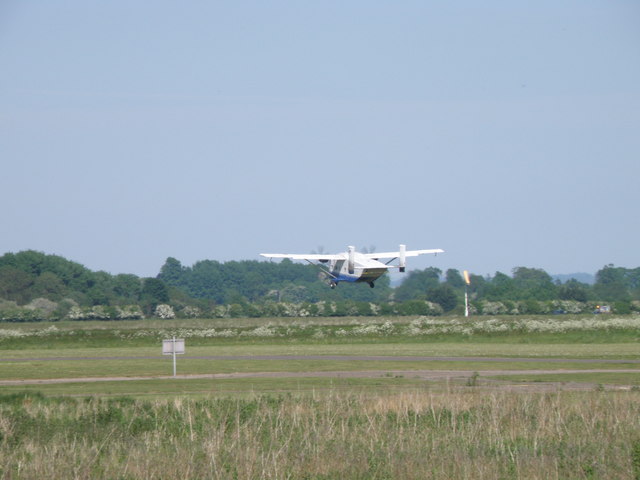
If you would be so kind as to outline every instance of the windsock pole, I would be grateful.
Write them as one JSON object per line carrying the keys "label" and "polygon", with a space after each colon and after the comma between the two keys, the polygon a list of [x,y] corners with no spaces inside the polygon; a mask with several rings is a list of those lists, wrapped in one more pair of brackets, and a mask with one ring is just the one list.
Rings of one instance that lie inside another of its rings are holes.
{"label": "windsock pole", "polygon": [[467,270],[464,270],[463,275],[464,273],[465,287],[465,317],[469,317],[468,293],[468,286],[470,282],[469,274]]}

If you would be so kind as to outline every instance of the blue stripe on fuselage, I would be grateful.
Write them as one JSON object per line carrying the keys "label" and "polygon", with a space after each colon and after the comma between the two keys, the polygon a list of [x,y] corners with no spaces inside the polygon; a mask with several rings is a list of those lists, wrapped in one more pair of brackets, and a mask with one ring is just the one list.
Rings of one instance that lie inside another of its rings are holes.
{"label": "blue stripe on fuselage", "polygon": [[370,282],[374,281],[386,272],[386,269],[366,269],[359,275],[337,274],[333,280],[337,283],[343,281],[352,283],[361,282]]}
{"label": "blue stripe on fuselage", "polygon": [[338,275],[334,280],[336,283],[342,281],[349,282],[354,283],[352,282],[357,282],[360,278],[361,277],[354,276],[342,275]]}

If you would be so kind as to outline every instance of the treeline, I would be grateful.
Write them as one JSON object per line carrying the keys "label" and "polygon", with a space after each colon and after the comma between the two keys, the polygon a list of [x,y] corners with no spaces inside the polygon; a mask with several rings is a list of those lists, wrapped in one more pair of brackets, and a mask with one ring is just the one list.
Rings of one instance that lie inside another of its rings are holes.
{"label": "treeline", "polygon": [[179,288],[193,298],[211,300],[218,304],[245,303],[259,303],[269,300],[292,303],[344,300],[372,302],[386,302],[392,293],[388,277],[384,276],[377,281],[374,290],[365,284],[355,286],[363,288],[339,288],[332,291],[322,279],[323,275],[318,267],[308,264],[295,263],[287,259],[280,262],[254,261],[231,261],[223,263],[211,260],[198,261],[192,267],[184,266],[177,259],[170,257],[161,268],[157,278],[169,286]]}
{"label": "treeline", "polygon": [[433,267],[408,273],[401,286],[391,289],[387,275],[380,278],[373,290],[366,284],[344,285],[332,290],[322,281],[320,272],[315,266],[284,261],[280,262],[234,261],[221,263],[209,259],[185,267],[175,258],[168,258],[156,278],[143,278],[130,274],[111,275],[105,272],[95,272],[62,257],[34,251],[17,252],[0,256],[0,321],[30,321],[50,319],[90,319],[113,320],[157,316],[162,318],[189,317],[396,315],[438,315],[444,313],[462,313],[465,290],[469,293],[472,314],[495,314],[578,313],[592,311],[597,304],[609,303],[618,314],[640,310],[640,268],[630,269],[608,265],[597,272],[595,284],[591,285],[571,279],[563,283],[554,280],[542,269],[516,267],[510,275],[499,272],[492,276],[471,275],[470,285],[466,285],[459,271],[451,268],[445,272]]}
{"label": "treeline", "polygon": [[151,314],[159,303],[170,302],[169,288],[157,278],[142,278],[129,274],[112,275],[103,271],[94,272],[80,264],[56,255],[49,255],[30,250],[14,254],[8,253],[0,257],[0,320],[29,320],[75,318],[92,318],[109,319],[142,318],[144,313]]}
{"label": "treeline", "polygon": [[461,273],[453,268],[444,273],[439,269],[431,267],[421,271],[409,272],[407,279],[394,291],[394,298],[397,302],[413,299],[424,299],[438,304],[446,312],[460,309],[466,289],[469,296],[472,313],[485,314],[583,313],[594,310],[598,305],[610,304],[617,313],[629,313],[634,310],[640,310],[640,268],[630,269],[608,265],[597,271],[593,285],[570,279],[564,283],[554,280],[548,273],[541,269],[522,267],[513,268],[512,275],[499,272],[487,277],[470,274],[470,284],[466,285]]}

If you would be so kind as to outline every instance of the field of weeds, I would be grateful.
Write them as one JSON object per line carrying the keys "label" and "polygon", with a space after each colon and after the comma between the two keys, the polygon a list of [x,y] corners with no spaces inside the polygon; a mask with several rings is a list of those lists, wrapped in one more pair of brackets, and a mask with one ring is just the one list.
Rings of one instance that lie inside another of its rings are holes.
{"label": "field of weeds", "polygon": [[440,393],[421,391],[382,394],[334,392],[318,395],[204,399],[60,398],[21,394],[0,396],[0,479],[62,478],[91,479],[176,479],[181,478],[228,479],[387,479],[516,478],[539,479],[636,479],[640,477],[640,392],[599,392],[532,394],[452,390]]}
{"label": "field of weeds", "polygon": [[91,347],[152,346],[166,338],[176,337],[188,339],[191,345],[218,345],[290,343],[321,344],[393,342],[467,342],[472,341],[538,343],[619,343],[640,341],[640,315],[617,316],[573,315],[552,316],[442,317],[385,317],[258,319],[135,320],[131,321],[79,321],[28,323],[0,323],[0,348],[76,348]]}

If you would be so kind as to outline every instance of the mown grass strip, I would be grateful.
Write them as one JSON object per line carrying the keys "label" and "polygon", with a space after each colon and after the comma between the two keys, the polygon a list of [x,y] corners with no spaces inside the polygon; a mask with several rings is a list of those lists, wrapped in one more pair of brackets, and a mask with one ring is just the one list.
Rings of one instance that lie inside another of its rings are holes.
{"label": "mown grass strip", "polygon": [[50,396],[62,395],[67,396],[120,396],[124,395],[136,397],[173,397],[183,395],[194,396],[242,396],[262,394],[311,394],[327,392],[347,392],[351,393],[366,391],[377,394],[389,393],[400,390],[428,389],[434,383],[403,376],[390,375],[377,378],[340,378],[334,377],[320,378],[260,378],[218,379],[161,379],[103,382],[79,382],[64,384],[14,385],[2,387],[3,394],[16,394],[21,392],[40,393]]}
{"label": "mown grass strip", "polygon": [[566,383],[571,382],[617,385],[640,386],[640,370],[636,373],[617,372],[605,373],[573,373],[569,374],[563,373],[531,374],[506,375],[490,376],[494,379],[512,382],[562,382]]}
{"label": "mown grass strip", "polygon": [[[229,373],[286,372],[369,371],[418,370],[529,370],[533,368],[549,370],[572,369],[578,370],[597,369],[637,369],[640,375],[640,364],[583,363],[573,362],[560,363],[511,361],[507,359],[503,362],[463,361],[392,361],[374,360],[370,361],[354,360],[293,360],[252,360],[248,359],[218,360],[179,358],[177,370],[183,375]],[[54,361],[29,361],[0,364],[0,380],[73,378],[94,377],[126,377],[171,375],[172,371],[172,364],[168,356],[155,359],[140,359],[89,360],[77,361],[68,360]]]}
{"label": "mown grass strip", "polygon": [[[340,344],[328,343],[311,345],[298,343],[280,344],[259,344],[194,346],[188,338],[186,344],[187,356],[228,355],[336,355],[431,356],[490,357],[575,358],[630,359],[640,359],[640,343],[566,344],[471,343],[453,343],[449,342],[435,343],[416,342],[412,343],[378,343]],[[161,342],[152,346],[142,347],[127,347],[120,345],[90,348],[67,348],[62,346],[52,349],[44,349],[37,347],[26,349],[0,349],[0,359],[18,359],[64,357],[152,357],[161,355]]]}

